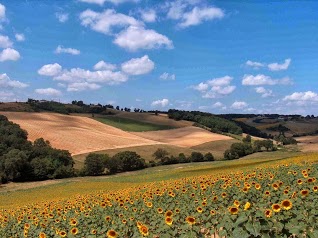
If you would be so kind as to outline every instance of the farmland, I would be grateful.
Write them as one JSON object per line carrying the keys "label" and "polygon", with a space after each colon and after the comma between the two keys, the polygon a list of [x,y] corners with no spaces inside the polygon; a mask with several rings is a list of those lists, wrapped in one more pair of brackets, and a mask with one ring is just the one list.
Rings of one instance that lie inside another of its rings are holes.
{"label": "farmland", "polygon": [[261,235],[265,237],[280,236],[294,234],[300,236],[305,233],[315,238],[317,230],[315,216],[316,198],[318,189],[316,179],[318,175],[317,166],[318,158],[317,154],[309,154],[300,156],[282,159],[273,158],[238,161],[224,161],[209,163],[164,166],[160,168],[152,168],[142,171],[107,177],[67,179],[57,183],[26,190],[19,190],[0,194],[0,217],[2,225],[0,233],[15,237],[23,235],[30,237],[37,237],[41,234],[45,237],[84,237],[97,237],[109,235],[112,231],[119,237],[129,237],[137,235],[153,237],[214,237],[214,234],[224,235],[228,237],[247,237]]}

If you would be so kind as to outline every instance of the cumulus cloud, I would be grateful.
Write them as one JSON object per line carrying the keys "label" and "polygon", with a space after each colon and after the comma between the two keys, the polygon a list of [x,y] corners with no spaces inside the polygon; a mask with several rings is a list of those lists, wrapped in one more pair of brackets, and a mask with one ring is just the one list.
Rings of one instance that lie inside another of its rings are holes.
{"label": "cumulus cloud", "polygon": [[99,62],[95,64],[93,68],[96,70],[110,70],[112,71],[116,69],[118,67],[114,64],[111,64],[106,62],[102,60],[100,61]]}
{"label": "cumulus cloud", "polygon": [[255,89],[256,93],[262,94],[263,99],[264,98],[268,97],[273,96],[273,94],[272,90],[266,89],[263,87],[256,87]]}
{"label": "cumulus cloud", "polygon": [[146,55],[140,58],[134,58],[128,61],[123,63],[121,66],[122,71],[130,75],[141,75],[146,74],[152,71],[153,70],[155,65],[154,62],[149,59],[148,55]]}
{"label": "cumulus cloud", "polygon": [[10,37],[6,36],[0,35],[0,48],[5,48],[12,47],[13,43],[12,42],[9,38]]}
{"label": "cumulus cloud", "polygon": [[206,81],[194,86],[192,86],[192,88],[201,92],[203,98],[216,98],[224,96],[232,93],[236,88],[236,86],[230,84],[233,79],[234,78],[229,76],[225,76],[220,78],[215,78],[211,80]]}
{"label": "cumulus cloud", "polygon": [[128,16],[124,14],[118,13],[113,9],[107,9],[102,12],[96,12],[89,9],[81,13],[80,16],[81,24],[86,27],[90,27],[93,30],[101,33],[108,34],[112,34],[113,27],[114,28],[118,29],[123,28],[129,26],[138,26],[143,25],[143,23],[130,16]]}
{"label": "cumulus cloud", "polygon": [[255,69],[258,69],[265,66],[265,64],[258,62],[247,60],[249,61],[246,61],[245,65],[251,67]]}
{"label": "cumulus cloud", "polygon": [[28,87],[28,85],[19,81],[9,79],[11,78],[6,74],[1,74],[0,77],[0,87],[3,88],[24,88]]}
{"label": "cumulus cloud", "polygon": [[291,62],[291,59],[289,58],[287,59],[285,59],[284,63],[280,64],[278,63],[274,63],[268,64],[268,66],[269,70],[273,71],[277,71],[289,69],[288,68]]}
{"label": "cumulus cloud", "polygon": [[62,70],[62,66],[57,63],[53,63],[55,64],[48,64],[43,66],[38,70],[38,74],[46,76],[55,76],[59,74]]}
{"label": "cumulus cloud", "polygon": [[148,9],[146,10],[141,10],[140,12],[142,20],[146,22],[155,22],[157,17],[156,11],[152,9]]}
{"label": "cumulus cloud", "polygon": [[243,109],[249,106],[248,105],[246,102],[242,101],[235,101],[231,106],[231,108],[238,110],[239,109]]}
{"label": "cumulus cloud", "polygon": [[25,41],[25,37],[24,34],[20,33],[16,33],[15,36],[16,40],[20,42]]}
{"label": "cumulus cloud", "polygon": [[167,99],[163,99],[161,100],[157,100],[152,102],[151,105],[151,106],[156,107],[156,106],[165,107],[169,104],[169,100]]}
{"label": "cumulus cloud", "polygon": [[164,72],[164,73],[160,75],[159,79],[164,80],[175,80],[176,78],[175,74],[170,74],[166,72]]}
{"label": "cumulus cloud", "polygon": [[83,82],[79,83],[72,83],[68,85],[67,91],[72,92],[77,92],[87,90],[96,90],[100,88],[101,88],[101,86],[97,84],[93,83]]}
{"label": "cumulus cloud", "polygon": [[10,48],[8,48],[4,49],[1,53],[0,51],[0,62],[7,61],[18,61],[16,60],[20,59],[20,53],[14,49]]}
{"label": "cumulus cloud", "polygon": [[60,45],[56,48],[55,53],[58,54],[65,53],[75,55],[79,55],[81,53],[80,50],[72,48],[64,48],[64,47]]}
{"label": "cumulus cloud", "polygon": [[97,4],[101,6],[106,2],[109,2],[114,4],[118,4],[126,2],[136,2],[134,3],[141,1],[139,0],[78,0],[81,2],[89,3],[93,4]]}
{"label": "cumulus cloud", "polygon": [[167,18],[177,20],[179,20],[178,27],[185,28],[190,26],[199,25],[205,21],[209,21],[217,19],[222,19],[225,15],[224,11],[220,8],[209,6],[194,6],[199,1],[193,1],[180,0],[176,1],[171,1],[168,5],[168,9]]}
{"label": "cumulus cloud", "polygon": [[69,19],[69,14],[67,13],[66,13],[59,12],[55,13],[55,15],[59,22],[64,23]]}
{"label": "cumulus cloud", "polygon": [[0,20],[3,21],[6,17],[6,9],[4,5],[2,4],[0,4]]}
{"label": "cumulus cloud", "polygon": [[285,96],[283,100],[286,101],[294,101],[311,102],[318,102],[318,94],[312,91],[307,91],[305,92],[295,92],[290,95]]}
{"label": "cumulus cloud", "polygon": [[119,33],[116,37],[113,42],[122,48],[126,49],[130,51],[136,51],[140,49],[151,49],[164,47],[169,49],[173,48],[173,44],[171,40],[167,37],[153,30],[145,29],[144,27],[140,26],[131,26]]}
{"label": "cumulus cloud", "polygon": [[273,79],[269,76],[263,75],[264,74],[260,74],[256,75],[245,75],[243,76],[242,85],[250,85],[254,86],[259,85],[278,85],[276,84],[287,85],[292,84],[292,80],[290,79],[291,78],[285,77],[281,79]]}
{"label": "cumulus cloud", "polygon": [[[13,97],[16,95],[12,92],[0,91],[0,101],[16,101],[12,99],[14,98]],[[1,83],[1,79],[0,81]]]}
{"label": "cumulus cloud", "polygon": [[86,82],[93,83],[104,83],[109,85],[113,85],[122,83],[127,81],[128,77],[124,74],[121,72],[113,72],[109,70],[99,71],[92,71],[79,68],[73,68],[69,70],[62,70],[64,71],[60,74],[54,77],[53,79],[59,81],[63,81],[71,83],[82,83],[86,81]]}
{"label": "cumulus cloud", "polygon": [[37,89],[36,88],[35,93],[42,95],[49,96],[60,96],[62,94],[61,91],[60,91],[56,89],[50,88],[43,88],[39,89]]}
{"label": "cumulus cloud", "polygon": [[212,107],[213,108],[220,108],[224,107],[224,103],[223,105],[221,102],[217,102],[213,104]]}

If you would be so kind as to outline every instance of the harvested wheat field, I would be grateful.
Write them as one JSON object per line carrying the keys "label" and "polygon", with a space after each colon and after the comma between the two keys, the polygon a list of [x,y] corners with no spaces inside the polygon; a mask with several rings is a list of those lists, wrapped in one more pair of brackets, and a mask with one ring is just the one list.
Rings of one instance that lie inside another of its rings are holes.
{"label": "harvested wheat field", "polygon": [[301,150],[301,151],[306,152],[318,152],[318,136],[303,136],[305,137],[300,137],[296,138],[296,139]]}
{"label": "harvested wheat field", "polygon": [[28,139],[32,141],[38,138],[42,137],[46,140],[49,140],[52,146],[56,148],[69,150],[73,155],[102,150],[145,145],[158,144],[158,142],[125,132],[121,130],[104,124],[92,119],[84,117],[71,116],[53,113],[35,113],[13,112],[0,112],[0,114],[7,116],[9,120],[20,125],[22,129],[26,130],[28,133]]}
{"label": "harvested wheat field", "polygon": [[150,139],[169,144],[182,147],[190,147],[202,144],[208,142],[212,141],[225,140],[232,140],[233,138],[223,135],[212,133],[204,129],[192,126],[185,127],[176,129],[156,131],[146,132],[135,132],[132,134],[148,139]]}

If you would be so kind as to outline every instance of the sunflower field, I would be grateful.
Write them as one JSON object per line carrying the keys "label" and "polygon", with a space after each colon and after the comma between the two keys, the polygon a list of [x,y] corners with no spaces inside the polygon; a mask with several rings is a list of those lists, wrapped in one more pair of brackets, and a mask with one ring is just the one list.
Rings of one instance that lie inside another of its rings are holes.
{"label": "sunflower field", "polygon": [[[318,168],[317,164],[318,156],[314,154],[275,162],[254,167],[244,167],[235,169],[230,172],[221,172],[196,176],[191,176],[179,179],[140,183],[115,191],[108,190],[82,194],[65,199],[54,199],[44,202],[36,202],[10,208],[0,207],[0,237],[83,237],[87,238],[104,237],[112,238],[119,237],[149,237],[153,238],[162,237],[263,237],[318,237]],[[35,194],[35,200],[40,194]]]}

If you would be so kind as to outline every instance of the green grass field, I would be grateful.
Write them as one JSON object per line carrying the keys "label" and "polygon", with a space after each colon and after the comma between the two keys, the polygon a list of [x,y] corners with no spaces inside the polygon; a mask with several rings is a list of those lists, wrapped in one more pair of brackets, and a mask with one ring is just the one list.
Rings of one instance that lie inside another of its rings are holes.
{"label": "green grass field", "polygon": [[165,130],[169,129],[173,129],[176,128],[171,126],[165,125],[161,125],[144,122],[139,121],[131,119],[118,117],[114,116],[109,116],[105,117],[95,117],[94,119],[105,124],[118,128],[125,131],[137,132],[150,131]]}

